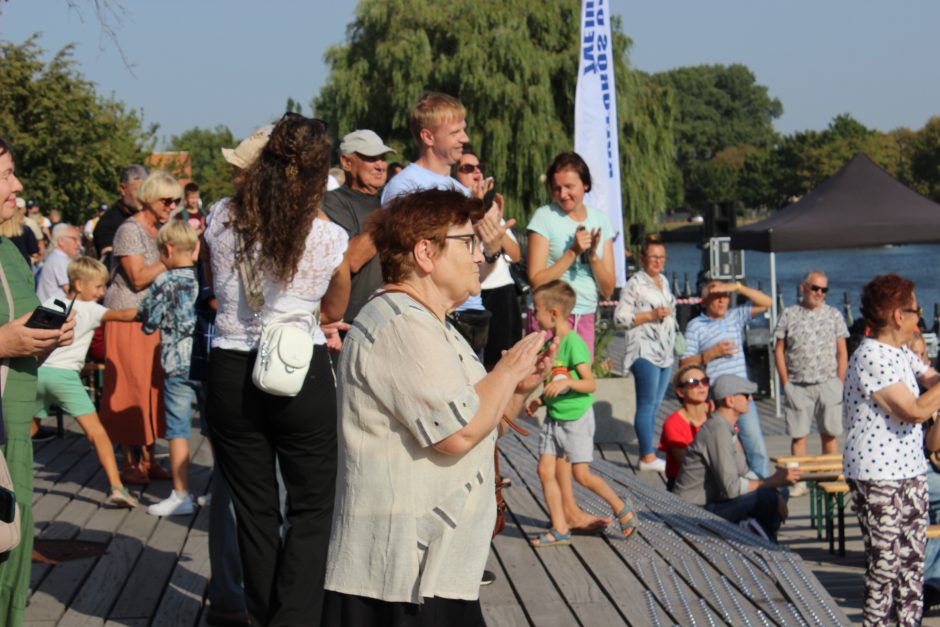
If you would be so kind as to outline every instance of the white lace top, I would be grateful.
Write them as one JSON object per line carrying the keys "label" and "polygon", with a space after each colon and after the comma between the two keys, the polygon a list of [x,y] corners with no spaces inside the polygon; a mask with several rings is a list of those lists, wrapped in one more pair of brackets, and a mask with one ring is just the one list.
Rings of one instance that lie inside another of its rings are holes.
{"label": "white lace top", "polygon": [[[234,230],[225,226],[229,219],[229,198],[223,198],[210,209],[211,220],[204,235],[209,248],[213,279],[213,287],[218,305],[212,348],[248,351],[257,349],[263,323],[275,315],[295,310],[313,311],[326,291],[333,273],[341,262],[348,244],[348,237],[345,231],[335,224],[315,219],[306,240],[305,250],[293,280],[286,286],[266,276],[263,282],[264,307],[259,320],[247,303],[236,261]],[[326,344],[326,338],[318,327],[315,337],[315,344]]]}

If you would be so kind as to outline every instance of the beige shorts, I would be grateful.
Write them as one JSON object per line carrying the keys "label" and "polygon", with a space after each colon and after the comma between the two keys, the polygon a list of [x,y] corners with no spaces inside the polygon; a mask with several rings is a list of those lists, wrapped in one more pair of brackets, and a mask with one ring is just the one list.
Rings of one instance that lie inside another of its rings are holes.
{"label": "beige shorts", "polygon": [[806,385],[789,382],[784,386],[784,412],[788,433],[792,439],[806,437],[810,431],[811,420],[814,416],[821,435],[837,436],[842,433],[842,409],[843,383],[836,377],[823,382]]}

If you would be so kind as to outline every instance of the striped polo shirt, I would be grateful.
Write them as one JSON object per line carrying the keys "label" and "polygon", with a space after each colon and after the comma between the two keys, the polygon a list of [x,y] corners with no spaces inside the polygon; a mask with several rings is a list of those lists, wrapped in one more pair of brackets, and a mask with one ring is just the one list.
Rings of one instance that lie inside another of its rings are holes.
{"label": "striped polo shirt", "polygon": [[702,313],[688,323],[685,334],[687,347],[682,359],[700,354],[725,340],[733,340],[737,345],[737,352],[732,355],[714,359],[706,364],[706,373],[713,382],[720,376],[731,374],[747,379],[748,375],[744,354],[744,327],[751,317],[751,303],[737,307],[729,308],[723,318],[713,319]]}

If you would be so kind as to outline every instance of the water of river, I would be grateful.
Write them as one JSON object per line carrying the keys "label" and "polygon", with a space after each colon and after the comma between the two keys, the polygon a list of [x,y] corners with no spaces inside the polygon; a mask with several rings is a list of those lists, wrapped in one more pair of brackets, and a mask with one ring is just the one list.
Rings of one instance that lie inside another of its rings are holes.
{"label": "water of river", "polygon": [[[795,304],[798,285],[808,270],[819,268],[828,274],[830,290],[827,302],[842,311],[843,293],[848,292],[854,315],[859,318],[858,307],[861,288],[876,275],[894,272],[914,281],[919,304],[924,307],[928,326],[932,325],[935,303],[940,303],[940,280],[936,277],[934,264],[940,259],[940,245],[900,245],[888,247],[776,253],[777,280],[786,306]],[[674,243],[668,245],[666,273],[672,282],[672,273],[676,273],[681,291],[684,284],[684,274],[688,273],[691,286],[695,290],[695,279],[701,267],[701,252],[694,244]],[[745,251],[745,268],[748,284],[755,288],[760,281],[763,291],[770,293],[769,254]]]}

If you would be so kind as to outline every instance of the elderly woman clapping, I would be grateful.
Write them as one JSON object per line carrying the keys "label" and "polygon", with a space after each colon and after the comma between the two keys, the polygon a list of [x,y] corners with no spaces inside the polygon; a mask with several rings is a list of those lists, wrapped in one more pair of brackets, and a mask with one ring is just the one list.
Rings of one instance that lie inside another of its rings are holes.
{"label": "elderly woman clapping", "polygon": [[452,617],[461,616],[464,624],[484,624],[477,597],[496,514],[493,490],[493,453],[500,419],[517,414],[525,396],[547,372],[551,356],[543,354],[544,333],[531,334],[507,351],[489,375],[460,333],[447,322],[446,313],[480,290],[479,268],[484,256],[471,223],[482,215],[481,202],[451,191],[429,190],[395,198],[372,222],[372,235],[381,258],[386,285],[360,312],[349,331],[337,369],[340,431],[337,494],[327,571],[327,624],[381,626],[406,613],[419,612],[440,624],[458,624]]}

